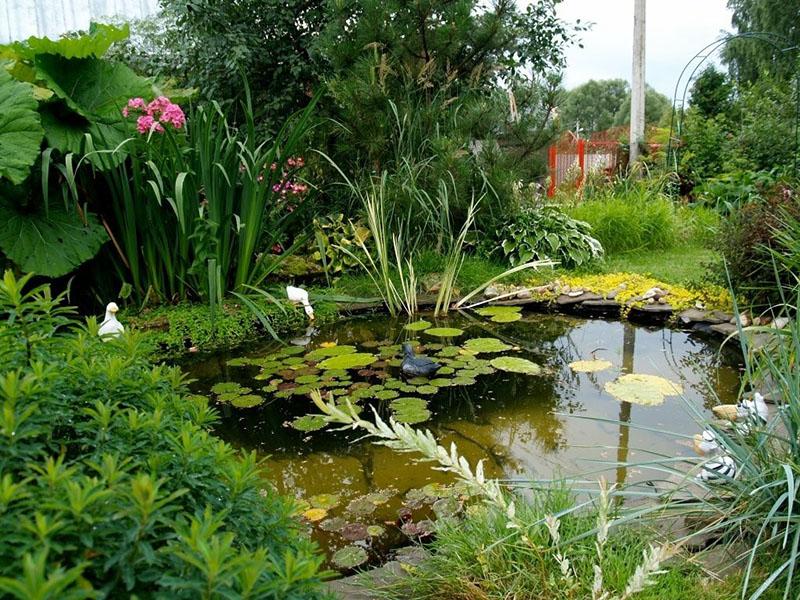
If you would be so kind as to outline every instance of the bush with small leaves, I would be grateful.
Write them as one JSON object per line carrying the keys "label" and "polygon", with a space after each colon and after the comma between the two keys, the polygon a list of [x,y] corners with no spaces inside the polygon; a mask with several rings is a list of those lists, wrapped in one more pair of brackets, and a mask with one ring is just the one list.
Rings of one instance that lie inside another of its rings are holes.
{"label": "bush with small leaves", "polygon": [[150,365],[142,356],[141,339],[129,334],[108,343],[99,340],[95,320],[79,325],[44,285],[25,292],[31,276],[17,280],[8,270],[0,283],[0,355],[4,356],[0,387],[0,596],[49,598],[128,597],[308,599],[323,596],[319,588],[321,559],[292,516],[295,506],[265,485],[256,454],[241,454],[208,433],[217,416],[204,398],[188,395],[180,369]]}

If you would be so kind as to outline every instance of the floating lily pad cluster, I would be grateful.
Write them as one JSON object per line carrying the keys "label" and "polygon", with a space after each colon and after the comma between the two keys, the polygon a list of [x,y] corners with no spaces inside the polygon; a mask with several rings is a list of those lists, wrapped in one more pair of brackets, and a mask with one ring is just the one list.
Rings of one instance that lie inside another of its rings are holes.
{"label": "floating lily pad cluster", "polygon": [[[454,518],[462,512],[469,497],[468,486],[462,483],[451,485],[433,483],[401,494],[395,489],[379,489],[347,500],[336,494],[318,494],[300,502],[302,516],[311,527],[326,533],[335,551],[331,558],[332,565],[345,572],[361,565],[368,561],[374,550],[376,542],[393,530],[415,540],[428,538],[434,532],[434,520]],[[391,518],[385,521],[388,509]],[[380,513],[375,513],[379,507],[384,507]],[[399,509],[395,509],[398,502],[402,504]],[[340,513],[332,516],[333,511]]]}
{"label": "floating lily pad cluster", "polygon": [[[461,329],[434,326],[426,320],[417,320],[406,325],[405,330],[419,334],[415,351],[429,356],[442,366],[432,377],[403,378],[400,373],[403,355],[402,344],[387,340],[338,345],[327,341],[310,350],[302,347],[287,347],[263,357],[234,358],[227,363],[231,366],[256,367],[260,370],[254,377],[260,392],[277,399],[305,398],[316,388],[343,407],[347,401],[359,413],[364,401],[384,402],[394,419],[401,423],[415,424],[427,421],[432,415],[427,402],[443,388],[474,385],[478,377],[502,370],[534,375],[540,372],[538,365],[518,357],[498,355],[518,349],[498,339],[489,337],[468,339],[460,345],[454,345],[453,340],[465,334]],[[212,390],[220,402],[230,402],[236,406],[254,406],[264,401],[264,397],[235,382],[218,383]],[[310,432],[325,428],[326,422],[319,414],[306,414],[286,423],[301,432]]]}
{"label": "floating lily pad cluster", "polygon": [[238,408],[250,408],[262,404],[266,399],[262,396],[251,393],[252,389],[235,382],[223,382],[215,385],[211,388],[211,392],[216,395],[216,400],[221,403],[229,403]]}
{"label": "floating lily pad cluster", "polygon": [[648,406],[655,406],[663,403],[666,396],[680,395],[684,392],[682,386],[659,376],[644,374],[625,374],[613,381],[606,383],[604,387],[606,392],[621,401]]}

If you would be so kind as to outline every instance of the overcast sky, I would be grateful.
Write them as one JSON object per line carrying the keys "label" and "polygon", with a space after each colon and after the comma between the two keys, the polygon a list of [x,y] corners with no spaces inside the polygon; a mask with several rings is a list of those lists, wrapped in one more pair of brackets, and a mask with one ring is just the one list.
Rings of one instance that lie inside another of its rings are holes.
{"label": "overcast sky", "polygon": [[[723,30],[731,31],[730,12],[726,6],[726,0],[648,0],[646,4],[646,81],[659,91],[672,98],[676,82],[685,64],[704,46],[718,38]],[[630,78],[631,65],[633,13],[634,0],[564,0],[558,10],[560,17],[568,21],[594,22],[592,30],[582,35],[584,48],[572,47],[567,54],[568,62],[564,84],[569,89],[591,79]]]}

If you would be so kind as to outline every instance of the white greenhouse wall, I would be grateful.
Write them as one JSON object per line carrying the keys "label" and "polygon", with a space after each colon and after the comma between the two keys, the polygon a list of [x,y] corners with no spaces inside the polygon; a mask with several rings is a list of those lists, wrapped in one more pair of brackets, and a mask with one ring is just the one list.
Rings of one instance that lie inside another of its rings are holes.
{"label": "white greenhouse wall", "polygon": [[25,39],[31,36],[56,38],[66,32],[88,28],[90,21],[127,20],[145,17],[156,12],[159,7],[159,0],[0,0],[0,44]]}

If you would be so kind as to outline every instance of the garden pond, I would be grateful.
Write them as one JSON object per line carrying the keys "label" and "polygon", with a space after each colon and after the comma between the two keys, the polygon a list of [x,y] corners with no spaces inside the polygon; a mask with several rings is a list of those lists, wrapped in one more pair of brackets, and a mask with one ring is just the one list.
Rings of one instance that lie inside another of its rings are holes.
{"label": "garden pond", "polygon": [[[685,437],[653,432],[649,428],[690,435],[698,431],[691,409],[706,411],[719,402],[734,402],[740,385],[739,357],[710,341],[678,329],[644,327],[625,322],[523,313],[516,309],[488,309],[479,314],[459,313],[437,319],[424,314],[411,321],[376,315],[355,317],[314,329],[282,345],[272,341],[193,361],[183,366],[195,380],[193,390],[215,399],[222,417],[215,432],[235,447],[256,451],[266,459],[270,480],[281,492],[297,498],[313,536],[327,552],[331,566],[342,569],[383,560],[392,549],[429,537],[433,519],[451,517],[470,504],[453,477],[407,455],[373,443],[359,431],[323,428],[308,392],[318,388],[341,404],[349,398],[365,418],[372,418],[371,406],[382,416],[429,429],[447,448],[452,441],[472,465],[483,458],[486,476],[512,480],[534,480],[585,475],[594,481],[602,470],[609,481],[621,485],[648,478],[642,471],[609,464],[648,460],[650,452],[669,456],[694,455]],[[400,373],[403,341],[443,366],[429,378],[406,378]]]}

